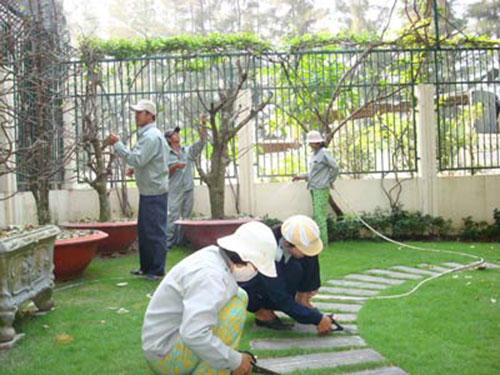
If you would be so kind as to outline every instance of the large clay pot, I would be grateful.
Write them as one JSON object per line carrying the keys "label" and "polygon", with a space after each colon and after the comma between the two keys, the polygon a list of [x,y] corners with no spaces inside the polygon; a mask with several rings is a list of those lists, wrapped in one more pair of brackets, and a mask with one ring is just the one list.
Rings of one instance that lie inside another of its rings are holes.
{"label": "large clay pot", "polygon": [[60,239],[55,241],[54,250],[54,275],[56,280],[60,281],[73,279],[82,275],[83,272],[90,263],[94,257],[99,244],[108,237],[108,234],[100,231],[93,231],[93,233],[85,236],[66,239]]}
{"label": "large clay pot", "polygon": [[231,234],[240,226],[243,224],[256,219],[250,218],[243,219],[235,219],[213,220],[177,220],[175,223],[179,225],[184,229],[186,238],[189,242],[192,249],[195,250],[211,245],[216,244],[216,240],[221,237]]}
{"label": "large clay pot", "polygon": [[128,221],[124,222],[106,222],[102,223],[98,222],[88,223],[65,223],[61,224],[61,227],[71,229],[95,229],[107,233],[108,237],[104,240],[100,242],[97,251],[98,254],[110,254],[114,253],[125,252],[128,248],[137,238],[137,221]]}

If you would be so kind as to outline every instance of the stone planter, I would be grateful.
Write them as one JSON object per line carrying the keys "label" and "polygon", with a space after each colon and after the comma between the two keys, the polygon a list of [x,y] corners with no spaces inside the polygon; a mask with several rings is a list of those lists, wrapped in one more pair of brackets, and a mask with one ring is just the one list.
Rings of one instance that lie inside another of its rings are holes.
{"label": "stone planter", "polygon": [[109,222],[101,223],[97,222],[89,223],[65,223],[61,224],[61,227],[71,229],[95,229],[107,233],[109,236],[98,244],[97,253],[101,255],[106,255],[116,253],[125,252],[128,248],[137,238],[137,221],[127,221],[125,222]]}
{"label": "stone planter", "polygon": [[216,240],[219,238],[233,233],[237,228],[243,224],[256,219],[254,218],[247,218],[243,219],[208,220],[179,220],[174,222],[184,228],[186,239],[190,242],[190,246],[194,251],[210,245],[216,244]]}
{"label": "stone planter", "polygon": [[55,226],[44,226],[27,232],[0,240],[0,349],[9,349],[23,334],[16,335],[13,324],[16,313],[20,305],[28,300],[32,300],[40,311],[49,311],[53,306],[52,294],[53,290],[53,251],[55,238],[59,232],[59,228]]}
{"label": "stone planter", "polygon": [[85,236],[65,239],[56,240],[54,248],[54,276],[57,281],[61,281],[70,280],[79,277],[90,263],[94,256],[100,243],[108,237],[108,234],[100,231],[94,231],[94,233]]}

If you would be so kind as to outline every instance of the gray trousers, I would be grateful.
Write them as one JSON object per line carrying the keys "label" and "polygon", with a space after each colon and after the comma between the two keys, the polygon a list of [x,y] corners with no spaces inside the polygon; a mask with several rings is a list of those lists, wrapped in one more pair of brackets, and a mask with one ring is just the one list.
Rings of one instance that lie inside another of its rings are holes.
{"label": "gray trousers", "polygon": [[168,248],[183,243],[184,239],[184,232],[179,225],[174,224],[175,221],[179,219],[189,219],[192,213],[194,202],[194,192],[192,188],[190,190],[178,192],[174,191],[169,191],[168,210],[167,233],[167,240]]}

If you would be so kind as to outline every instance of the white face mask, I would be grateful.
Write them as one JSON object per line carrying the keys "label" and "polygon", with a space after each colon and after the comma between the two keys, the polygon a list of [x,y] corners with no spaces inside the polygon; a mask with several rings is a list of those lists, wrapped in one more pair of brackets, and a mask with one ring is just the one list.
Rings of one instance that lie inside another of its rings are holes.
{"label": "white face mask", "polygon": [[238,265],[234,265],[232,271],[232,273],[235,278],[237,282],[245,282],[250,280],[255,277],[258,273],[258,272],[249,262],[248,264],[244,266]]}

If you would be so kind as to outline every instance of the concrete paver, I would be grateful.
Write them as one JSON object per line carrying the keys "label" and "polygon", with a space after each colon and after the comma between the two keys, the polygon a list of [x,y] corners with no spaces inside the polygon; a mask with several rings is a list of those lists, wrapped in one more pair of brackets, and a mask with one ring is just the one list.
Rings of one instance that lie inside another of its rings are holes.
{"label": "concrete paver", "polygon": [[350,350],[335,352],[322,353],[283,357],[277,358],[263,359],[258,361],[258,365],[279,373],[285,373],[300,370],[327,368],[371,362],[384,361],[384,357],[380,354],[372,349],[359,349],[355,350]]}
{"label": "concrete paver", "polygon": [[401,280],[397,279],[387,278],[373,276],[358,274],[350,274],[345,276],[346,279],[360,280],[365,281],[383,283],[381,284],[396,285],[402,284],[407,280]]}

